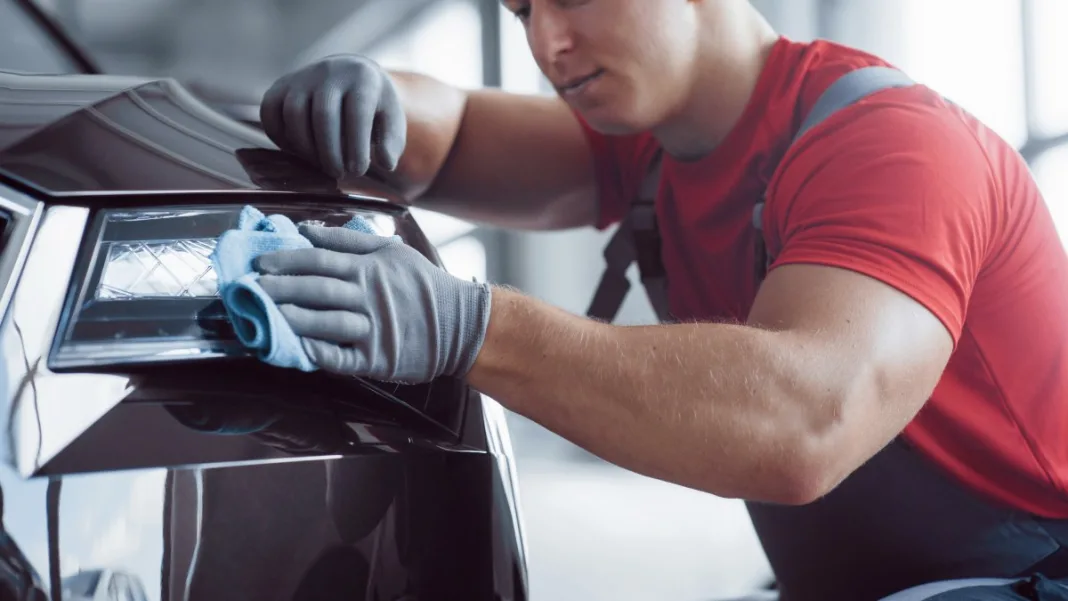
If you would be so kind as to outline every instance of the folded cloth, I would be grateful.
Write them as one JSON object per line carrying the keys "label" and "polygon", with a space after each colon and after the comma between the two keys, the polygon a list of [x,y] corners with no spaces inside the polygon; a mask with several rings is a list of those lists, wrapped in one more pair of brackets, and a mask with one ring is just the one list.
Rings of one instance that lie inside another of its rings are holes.
{"label": "folded cloth", "polygon": [[[245,346],[253,350],[261,360],[279,367],[296,368],[309,373],[318,369],[307,355],[299,337],[294,333],[274,302],[258,284],[259,275],[253,267],[254,259],[263,254],[278,251],[313,247],[290,219],[282,215],[266,216],[255,207],[245,206],[239,216],[237,227],[222,233],[210,258],[217,277],[219,294],[238,338]],[[357,216],[342,227],[372,234],[376,233],[365,220]]]}

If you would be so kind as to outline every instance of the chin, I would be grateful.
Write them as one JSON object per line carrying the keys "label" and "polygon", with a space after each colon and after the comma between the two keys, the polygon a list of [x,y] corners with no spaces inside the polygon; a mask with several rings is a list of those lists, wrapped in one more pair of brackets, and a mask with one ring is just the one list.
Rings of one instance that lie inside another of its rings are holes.
{"label": "chin", "polygon": [[628,135],[640,133],[649,129],[641,120],[625,114],[621,114],[617,111],[606,110],[608,107],[599,107],[594,109],[579,111],[590,127],[601,134],[610,135]]}
{"label": "chin", "polygon": [[652,130],[657,124],[655,116],[655,106],[650,106],[645,102],[638,102],[636,98],[621,98],[617,96],[609,101],[605,99],[587,106],[579,107],[574,107],[592,128],[600,133],[608,135],[630,135],[642,133]]}

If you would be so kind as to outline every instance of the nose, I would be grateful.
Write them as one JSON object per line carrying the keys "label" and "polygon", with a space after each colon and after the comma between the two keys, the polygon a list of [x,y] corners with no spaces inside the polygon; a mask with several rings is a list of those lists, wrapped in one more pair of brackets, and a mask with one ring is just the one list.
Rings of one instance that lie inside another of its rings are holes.
{"label": "nose", "polygon": [[547,76],[553,65],[574,48],[574,34],[564,11],[553,5],[556,3],[547,1],[539,2],[535,1],[531,3],[532,8],[529,20],[528,31],[528,41],[535,59]]}

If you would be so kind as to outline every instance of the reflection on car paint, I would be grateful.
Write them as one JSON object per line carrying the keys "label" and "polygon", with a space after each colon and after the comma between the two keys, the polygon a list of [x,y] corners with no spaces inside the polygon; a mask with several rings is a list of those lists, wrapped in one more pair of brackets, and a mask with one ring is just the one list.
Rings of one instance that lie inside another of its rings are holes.
{"label": "reflection on car paint", "polygon": [[212,112],[172,82],[119,80],[108,77],[26,77],[0,73],[0,197],[33,196],[42,207],[25,243],[1,249],[0,266],[14,252],[27,251],[23,277],[7,280],[0,269],[0,286],[14,285],[10,308],[0,322],[0,480],[4,501],[0,542],[0,592],[18,599],[273,600],[450,601],[527,599],[526,560],[512,454],[501,407],[457,380],[445,378],[423,386],[402,386],[272,368],[254,360],[168,361],[148,366],[51,369],[50,358],[76,276],[75,264],[86,248],[85,233],[98,209],[236,204],[287,205],[314,213],[317,206],[355,206],[438,264],[441,259],[394,194],[369,179],[342,195],[335,182],[272,147],[262,135]]}
{"label": "reflection on car paint", "polygon": [[[132,80],[126,77],[100,76],[92,78],[94,85],[86,85],[84,76],[52,76],[36,78],[33,86],[20,85],[26,78],[0,72],[0,162],[9,173],[55,195],[113,192],[254,190],[339,196],[339,182],[290,154],[279,151],[262,131],[226,118],[197,99],[176,82],[169,80]],[[354,193],[365,197],[381,199],[397,195],[381,183],[365,177]],[[92,139],[91,145],[77,142]]]}
{"label": "reflection on car paint", "polygon": [[[491,599],[494,583],[484,579],[494,560],[491,553],[471,554],[480,546],[464,539],[489,539],[491,524],[480,519],[489,506],[468,505],[463,490],[478,489],[495,466],[482,454],[459,453],[448,456],[385,454],[269,464],[168,470],[156,469],[68,476],[54,480],[60,483],[56,515],[59,567],[67,599],[138,599],[106,592],[110,590],[143,590],[146,599],[401,599],[450,599],[483,585],[485,596],[467,597]],[[6,506],[20,516],[16,528],[3,532],[16,544],[28,541],[21,563],[22,585],[46,589],[49,570],[47,481],[23,480],[6,467],[0,474]],[[86,586],[94,574],[119,583],[103,589]],[[8,563],[16,555],[4,551]]]}

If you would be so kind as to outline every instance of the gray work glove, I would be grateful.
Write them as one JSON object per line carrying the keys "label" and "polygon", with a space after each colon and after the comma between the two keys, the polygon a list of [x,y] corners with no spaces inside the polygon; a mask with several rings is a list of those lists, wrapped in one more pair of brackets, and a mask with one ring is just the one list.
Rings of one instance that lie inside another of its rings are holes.
{"label": "gray work glove", "polygon": [[261,121],[265,132],[275,144],[319,166],[326,173],[336,178],[351,174],[365,175],[372,163],[391,172],[395,169],[405,148],[407,133],[406,117],[394,85],[385,71],[369,58],[353,55],[339,55],[327,58],[281,77],[265,92],[260,109]]}
{"label": "gray work glove", "polygon": [[302,343],[312,362],[326,371],[390,382],[424,383],[443,375],[466,377],[484,343],[490,310],[491,290],[488,285],[460,279],[438,267],[396,237],[383,237],[337,227],[302,226],[299,231],[312,243],[313,248],[282,251],[261,255],[254,265],[262,275],[258,283],[274,301]]}

